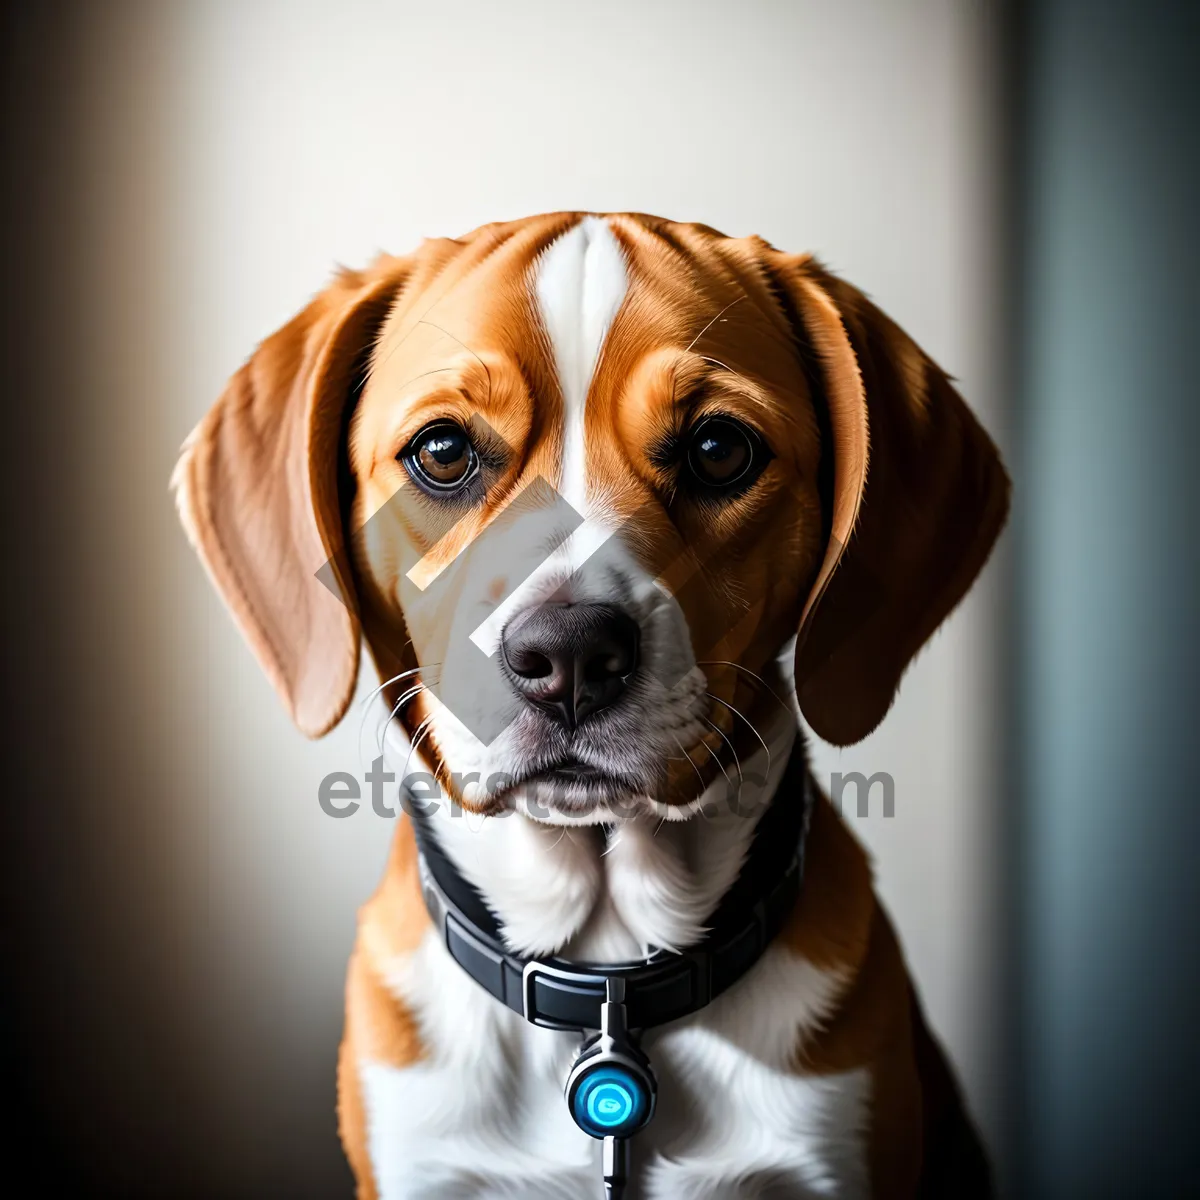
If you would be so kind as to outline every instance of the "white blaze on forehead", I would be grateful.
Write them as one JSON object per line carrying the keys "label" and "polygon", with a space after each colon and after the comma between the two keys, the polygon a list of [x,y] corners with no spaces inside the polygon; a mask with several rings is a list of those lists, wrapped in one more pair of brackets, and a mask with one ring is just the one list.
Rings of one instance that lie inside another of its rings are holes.
{"label": "white blaze on forehead", "polygon": [[587,397],[611,324],[627,293],[628,277],[623,250],[604,219],[588,215],[548,246],[535,262],[533,284],[539,313],[551,347],[564,408],[562,464],[556,490],[584,520],[471,634],[472,641],[486,654],[494,654],[504,626],[514,613],[536,602],[573,575],[591,555],[611,537],[614,528],[608,514],[587,502],[584,420]]}
{"label": "white blaze on forehead", "polygon": [[564,448],[559,492],[581,515],[585,515],[586,488],[584,438],[584,411],[589,388],[609,327],[625,296],[629,282],[623,251],[605,220],[590,215],[554,241],[537,261],[534,286],[540,314],[551,344],[564,405]]}

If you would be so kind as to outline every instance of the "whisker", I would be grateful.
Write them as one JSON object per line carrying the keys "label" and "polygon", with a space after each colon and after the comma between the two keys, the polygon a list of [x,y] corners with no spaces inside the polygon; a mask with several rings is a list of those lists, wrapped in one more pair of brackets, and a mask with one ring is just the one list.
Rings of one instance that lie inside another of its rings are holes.
{"label": "whisker", "polygon": [[437,373],[444,373],[454,371],[455,367],[440,367],[423,372],[406,381],[397,391],[400,391],[407,387],[413,382]]}
{"label": "whisker", "polygon": [[692,767],[698,778],[702,788],[701,795],[705,789],[706,785],[703,776],[683,745],[671,734],[672,738],[687,760]]}
{"label": "whisker", "polygon": [[718,366],[727,371],[731,374],[739,378],[743,378],[740,373],[735,370],[726,363],[711,356],[704,355],[700,356],[703,361]]}
{"label": "whisker", "polygon": [[718,312],[700,331],[686,348],[684,353],[689,352],[708,330],[714,324],[732,307],[746,298],[745,294],[737,297]]}
{"label": "whisker", "polygon": [[488,381],[488,393],[490,398],[492,390],[492,379],[488,365],[480,355],[454,334],[437,324],[422,317],[417,323],[432,327],[458,343],[464,349],[476,359],[483,368]]}
{"label": "whisker", "polygon": [[726,708],[733,713],[743,721],[761,744],[767,756],[767,771],[769,776],[771,769],[771,754],[768,746],[757,729],[749,719],[732,705],[709,692],[706,691],[706,695],[712,700]]}
{"label": "whisker", "polygon": [[705,723],[718,734],[729,748],[735,764],[739,777],[739,790],[744,783],[744,779],[739,757],[731,741],[716,724],[703,717]]}
{"label": "whisker", "polygon": [[392,684],[419,673],[424,670],[430,670],[442,664],[427,664],[401,673],[383,682],[369,693],[362,702],[362,706],[366,707],[383,689]]}
{"label": "whisker", "polygon": [[[732,787],[732,783],[720,759],[719,754],[710,747],[706,741],[701,743],[716,763],[727,783]],[[715,729],[711,722],[705,722]],[[717,730],[718,734],[721,731]]]}
{"label": "whisker", "polygon": [[791,713],[791,708],[777,694],[763,678],[742,665],[728,660],[706,660],[695,664],[699,666],[710,665],[725,665],[742,672],[759,683],[787,712]]}
{"label": "whisker", "polygon": [[[383,682],[368,695],[363,702],[363,715],[361,719],[356,744],[361,755],[362,735],[371,712],[370,703],[388,686],[424,671],[434,671],[441,667],[440,663],[421,666],[401,673]],[[395,712],[382,724],[385,731]],[[382,745],[379,750],[382,754]]]}
{"label": "whisker", "polygon": [[397,702],[397,707],[384,716],[377,733],[379,753],[382,754],[386,753],[384,746],[389,728],[399,712],[402,705],[409,702],[422,692],[427,693],[432,696],[436,695],[430,687],[422,682],[404,694]]}
{"label": "whisker", "polygon": [[420,724],[414,734],[404,766],[400,776],[401,785],[407,776],[408,766],[412,756],[428,732],[434,717],[430,716]]}
{"label": "whisker", "polygon": [[427,685],[423,683],[418,683],[403,694],[399,699],[380,729],[378,739],[378,749],[381,756],[384,751],[384,741],[388,728],[397,715],[407,702],[422,692],[428,690]]}
{"label": "whisker", "polygon": [[[390,359],[393,354],[402,346],[415,331],[418,326],[424,322],[426,317],[441,303],[442,297],[439,296],[424,310],[419,320],[401,337],[390,347],[374,369],[377,373]],[[374,350],[377,354],[382,350],[384,343],[383,330],[381,329],[375,340]]]}

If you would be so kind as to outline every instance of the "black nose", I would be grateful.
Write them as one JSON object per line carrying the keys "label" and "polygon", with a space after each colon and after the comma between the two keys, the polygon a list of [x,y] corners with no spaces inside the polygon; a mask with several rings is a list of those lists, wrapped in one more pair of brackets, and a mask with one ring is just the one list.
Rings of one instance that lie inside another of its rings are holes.
{"label": "black nose", "polygon": [[608,605],[585,603],[545,603],[520,612],[509,621],[501,637],[502,656],[513,688],[531,703],[555,714],[572,731],[585,717],[613,703],[622,693],[638,662],[639,626],[626,614]]}

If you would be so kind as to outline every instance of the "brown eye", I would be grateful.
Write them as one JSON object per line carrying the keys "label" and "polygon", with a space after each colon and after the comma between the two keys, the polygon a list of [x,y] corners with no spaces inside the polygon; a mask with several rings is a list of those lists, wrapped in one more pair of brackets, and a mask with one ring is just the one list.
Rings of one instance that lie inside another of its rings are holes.
{"label": "brown eye", "polygon": [[399,457],[415,481],[429,491],[450,492],[459,490],[474,477],[478,463],[474,448],[466,431],[456,424],[442,421],[419,432]]}
{"label": "brown eye", "polygon": [[731,418],[711,417],[701,421],[693,430],[688,440],[688,461],[693,473],[700,482],[711,487],[723,488],[742,480],[754,465],[758,443],[757,437],[745,426]]}

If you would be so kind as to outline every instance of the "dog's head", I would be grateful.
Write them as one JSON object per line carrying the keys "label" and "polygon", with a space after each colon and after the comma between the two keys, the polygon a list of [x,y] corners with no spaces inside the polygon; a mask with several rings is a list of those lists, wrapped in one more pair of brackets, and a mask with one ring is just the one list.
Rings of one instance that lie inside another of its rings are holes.
{"label": "dog's head", "polygon": [[365,272],[346,272],[252,356],[187,443],[177,475],[182,518],[223,597],[301,730],[317,737],[340,720],[355,688],[360,640],[365,635],[398,718],[460,801],[483,810],[518,801],[537,782],[558,813],[604,815],[615,796],[679,814],[750,751],[780,700],[773,665],[793,636],[796,698],[813,729],[840,745],[863,738],[885,715],[907,662],[971,585],[1006,517],[1008,483],[994,448],[943,374],[887,316],[808,257],[782,254],[757,238],[729,239],[708,228],[635,215],[558,214],[486,227],[462,239],[429,241],[408,258],[382,258]]}

